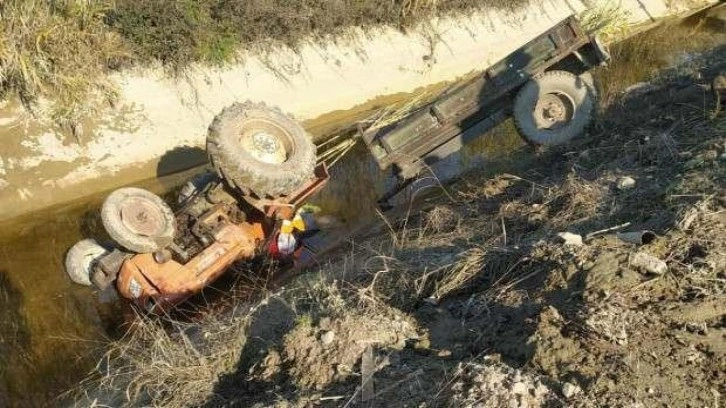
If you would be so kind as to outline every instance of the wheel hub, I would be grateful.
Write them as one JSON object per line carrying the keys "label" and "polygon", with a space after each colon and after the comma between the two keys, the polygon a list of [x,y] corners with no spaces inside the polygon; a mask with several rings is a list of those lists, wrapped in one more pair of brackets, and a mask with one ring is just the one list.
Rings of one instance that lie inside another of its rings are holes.
{"label": "wheel hub", "polygon": [[253,133],[242,136],[242,146],[256,159],[265,163],[274,164],[279,164],[286,161],[288,155],[284,145],[280,139],[274,135],[266,131],[260,131]]}
{"label": "wheel hub", "polygon": [[564,115],[565,111],[562,104],[556,103],[551,103],[546,106],[544,113],[545,118],[551,121],[561,120],[564,119]]}
{"label": "wheel hub", "polygon": [[574,115],[574,103],[567,96],[553,93],[542,95],[535,108],[535,117],[537,125],[540,129],[549,129],[553,130],[564,126],[570,121]]}
{"label": "wheel hub", "polygon": [[120,213],[122,222],[128,229],[137,234],[151,237],[163,233],[165,225],[164,216],[161,210],[153,203],[145,199],[137,197],[129,197],[120,204]]}

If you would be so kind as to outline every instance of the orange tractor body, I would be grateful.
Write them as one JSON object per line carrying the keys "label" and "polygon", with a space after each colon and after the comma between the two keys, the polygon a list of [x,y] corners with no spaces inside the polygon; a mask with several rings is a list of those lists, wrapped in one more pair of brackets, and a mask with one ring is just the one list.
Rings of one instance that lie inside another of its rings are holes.
{"label": "orange tractor body", "polygon": [[172,259],[165,262],[159,262],[153,254],[137,254],[126,260],[122,265],[117,278],[117,290],[125,298],[130,299],[145,310],[155,312],[168,311],[199,292],[222,275],[230,265],[237,261],[253,258],[261,243],[265,241],[265,235],[260,223],[251,224],[247,223],[235,224],[224,222],[213,232],[214,242],[186,264],[182,264]]}
{"label": "orange tractor body", "polygon": [[324,187],[330,177],[325,164],[316,167],[314,179],[309,181],[288,196],[274,200],[244,200],[252,205],[254,214],[247,214],[248,218],[259,220],[236,222],[230,214],[238,204],[229,202],[216,204],[196,219],[197,228],[208,231],[212,243],[184,264],[171,259],[170,254],[158,253],[136,254],[126,259],[121,265],[116,281],[116,286],[119,294],[146,310],[154,313],[167,312],[199,292],[222,275],[235,262],[253,258],[276,232],[275,220],[291,220],[300,206],[312,195]]}

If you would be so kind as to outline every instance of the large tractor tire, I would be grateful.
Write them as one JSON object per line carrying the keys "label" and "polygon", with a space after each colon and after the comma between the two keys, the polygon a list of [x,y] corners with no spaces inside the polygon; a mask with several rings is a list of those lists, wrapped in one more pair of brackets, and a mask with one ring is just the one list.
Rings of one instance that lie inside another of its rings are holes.
{"label": "large tractor tire", "polygon": [[86,286],[92,285],[91,278],[94,267],[102,257],[110,253],[110,251],[92,239],[85,239],[78,242],[69,249],[66,255],[65,262],[65,266],[66,272],[71,280],[76,283]]}
{"label": "large tractor tire", "polygon": [[224,109],[214,120],[209,129],[207,140],[207,149],[211,162],[220,176],[231,186],[246,194],[253,194],[259,198],[275,198],[290,194],[306,181],[314,177],[314,170],[316,162],[316,148],[312,141],[300,124],[278,110],[270,108],[263,104],[249,102],[237,103]]}
{"label": "large tractor tire", "polygon": [[158,196],[144,189],[130,187],[115,190],[104,201],[101,212],[102,222],[109,236],[121,246],[133,252],[140,253],[152,253],[165,248],[173,242],[176,230],[175,217],[170,207]]}
{"label": "large tractor tire", "polygon": [[539,145],[559,145],[567,142],[582,134],[591,123],[596,110],[596,91],[591,76],[587,74],[580,76],[564,71],[549,71],[529,81],[519,92],[514,104],[514,117],[516,125],[520,133],[528,142]]}

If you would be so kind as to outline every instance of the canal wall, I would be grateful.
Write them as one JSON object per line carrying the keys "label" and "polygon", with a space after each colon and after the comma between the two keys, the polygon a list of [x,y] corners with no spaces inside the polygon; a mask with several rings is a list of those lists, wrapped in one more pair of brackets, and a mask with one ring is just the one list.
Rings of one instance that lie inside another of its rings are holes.
{"label": "canal wall", "polygon": [[[59,128],[43,115],[43,108],[31,115],[16,101],[4,101],[0,110],[0,220],[64,202],[80,196],[171,173],[203,163],[205,159],[203,147],[207,126],[220,110],[236,101],[255,100],[278,106],[303,121],[314,137],[323,137],[328,130],[350,121],[353,116],[345,112],[371,112],[388,102],[408,98],[422,88],[455,80],[471,72],[483,70],[564,18],[613,0],[540,0],[517,12],[484,11],[468,16],[434,19],[406,33],[383,28],[369,32],[353,31],[345,39],[325,44],[306,44],[296,51],[281,49],[263,54],[244,54],[239,64],[224,68],[192,67],[183,76],[171,78],[160,67],[122,72],[114,78],[119,83],[119,97],[114,106],[105,107],[97,116],[83,120],[74,132]],[[631,24],[640,24],[705,6],[708,0],[624,0],[616,2],[626,11]]]}

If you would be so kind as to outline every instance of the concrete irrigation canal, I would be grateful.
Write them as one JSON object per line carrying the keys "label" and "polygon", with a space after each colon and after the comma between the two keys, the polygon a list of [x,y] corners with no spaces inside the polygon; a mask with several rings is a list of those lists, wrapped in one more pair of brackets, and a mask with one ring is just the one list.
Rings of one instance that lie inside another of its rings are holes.
{"label": "concrete irrigation canal", "polygon": [[[225,71],[194,73],[187,83],[173,83],[158,72],[126,74],[121,77],[124,106],[84,123],[84,132],[75,140],[41,121],[27,118],[18,104],[6,103],[0,112],[0,242],[0,407],[52,405],[60,393],[74,387],[97,365],[99,345],[123,335],[133,314],[128,305],[115,297],[105,297],[85,287],[74,285],[62,270],[66,249],[82,238],[104,235],[98,210],[108,192],[123,185],[140,186],[161,195],[173,195],[189,177],[203,171],[207,157],[202,147],[205,129],[219,110],[240,98],[263,100],[297,115],[318,142],[354,128],[354,124],[386,107],[440,92],[466,74],[509,53],[521,38],[530,37],[584,7],[580,2],[545,1],[540,7],[515,16],[486,15],[460,21],[438,21],[441,36],[411,46],[411,38],[394,31],[386,32],[363,45],[365,57],[355,54],[354,47],[306,48],[298,55],[278,56],[278,64],[287,70],[283,81],[259,58]],[[629,86],[642,87],[653,72],[686,64],[692,56],[724,44],[717,18],[707,24],[705,14],[681,20],[673,20],[655,36],[646,30],[612,46],[613,62],[593,75],[601,83],[603,103],[611,103]],[[331,183],[309,201],[350,230],[378,218],[376,200],[394,184],[391,174],[381,172],[365,147],[359,143],[331,169]],[[421,183],[402,200],[423,194],[471,170],[494,176],[519,162],[536,161],[538,153],[524,143],[509,120],[432,168],[437,180]],[[671,12],[657,1],[637,2],[629,14],[634,21],[654,21]],[[681,10],[701,8],[695,4],[682,3]],[[632,63],[635,53],[645,56],[636,64]],[[482,39],[497,33],[496,42]],[[482,46],[482,40],[496,47]],[[478,18],[493,22],[484,25]]]}

